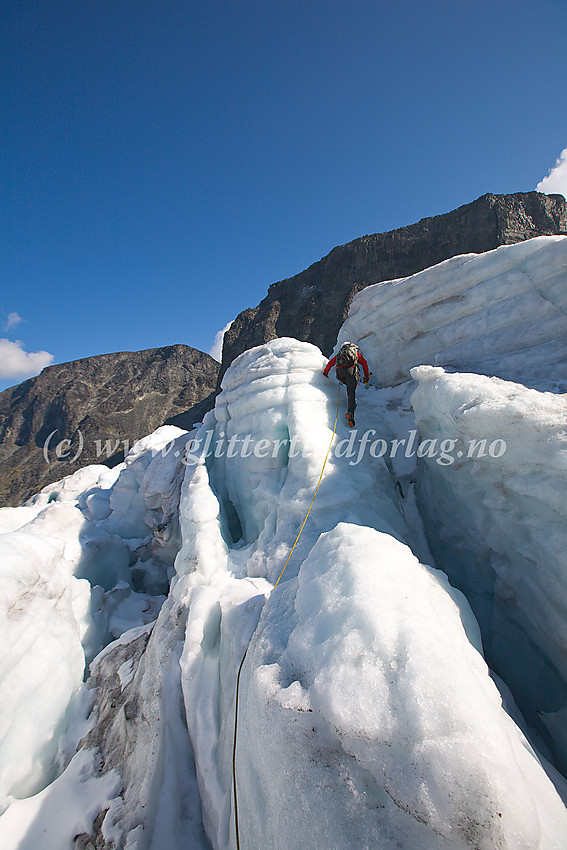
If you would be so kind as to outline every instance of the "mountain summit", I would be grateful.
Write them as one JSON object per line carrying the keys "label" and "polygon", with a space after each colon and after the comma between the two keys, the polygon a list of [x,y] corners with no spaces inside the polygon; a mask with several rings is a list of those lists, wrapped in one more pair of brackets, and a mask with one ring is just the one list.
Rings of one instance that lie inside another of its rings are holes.
{"label": "mountain summit", "polygon": [[0,393],[0,504],[18,504],[42,487],[90,463],[119,463],[134,442],[166,422],[190,428],[211,405],[220,365],[209,355],[185,345],[177,345],[135,352],[122,352],[95,356],[47,367],[39,375]]}

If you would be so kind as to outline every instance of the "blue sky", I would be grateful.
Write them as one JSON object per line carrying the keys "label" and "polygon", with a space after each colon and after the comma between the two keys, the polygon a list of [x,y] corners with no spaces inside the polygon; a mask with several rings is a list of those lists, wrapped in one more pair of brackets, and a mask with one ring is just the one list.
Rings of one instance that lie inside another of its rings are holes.
{"label": "blue sky", "polygon": [[388,230],[455,208],[485,194],[534,190],[567,146],[566,61],[567,4],[562,0],[476,0],[409,0],[397,3],[376,0],[221,0],[86,0],[12,2],[0,11],[2,155],[0,343],[0,389],[26,377],[13,371],[21,364],[33,372],[50,359],[59,362],[112,351],[141,349],[181,342],[209,351],[216,332],[244,308],[258,304],[270,283],[295,274],[339,245],[364,234]]}

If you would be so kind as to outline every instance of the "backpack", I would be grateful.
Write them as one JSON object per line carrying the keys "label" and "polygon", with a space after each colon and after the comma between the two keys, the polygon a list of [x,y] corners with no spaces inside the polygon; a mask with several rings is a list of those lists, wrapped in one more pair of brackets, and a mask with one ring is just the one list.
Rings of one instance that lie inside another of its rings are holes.
{"label": "backpack", "polygon": [[356,344],[349,342],[343,343],[336,356],[336,367],[356,366],[358,362],[358,356],[359,350]]}

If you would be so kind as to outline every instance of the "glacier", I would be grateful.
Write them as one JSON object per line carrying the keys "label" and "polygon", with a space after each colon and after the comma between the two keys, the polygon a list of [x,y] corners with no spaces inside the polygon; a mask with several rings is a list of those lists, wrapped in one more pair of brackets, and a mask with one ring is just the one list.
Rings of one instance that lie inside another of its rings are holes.
{"label": "glacier", "polygon": [[444,365],[456,371],[472,372],[498,377],[541,389],[567,390],[567,290],[565,286],[566,251],[564,236],[537,238],[482,254],[460,255],[409,277],[367,287],[353,299],[348,318],[339,332],[339,342],[353,338],[370,354],[381,352],[380,378],[381,384],[398,384],[410,378],[410,368],[420,365]]}
{"label": "glacier", "polygon": [[[233,759],[234,753],[241,848],[455,848],[564,850],[567,827],[567,766],[567,580],[565,564],[567,237],[543,237],[483,254],[458,257],[406,279],[369,286],[356,296],[338,339],[358,342],[374,373],[370,388],[359,387],[355,431],[344,425],[345,393],[321,374],[326,361],[316,346],[281,338],[241,354],[227,370],[214,408],[191,434],[167,425],[137,443],[119,467],[90,466],[43,490],[22,507],[0,509],[0,628],[4,650],[0,673],[0,843],[3,848],[227,849],[235,846]],[[329,446],[325,475],[281,581],[275,586],[309,508]],[[236,680],[242,658],[237,743],[234,751]]]}

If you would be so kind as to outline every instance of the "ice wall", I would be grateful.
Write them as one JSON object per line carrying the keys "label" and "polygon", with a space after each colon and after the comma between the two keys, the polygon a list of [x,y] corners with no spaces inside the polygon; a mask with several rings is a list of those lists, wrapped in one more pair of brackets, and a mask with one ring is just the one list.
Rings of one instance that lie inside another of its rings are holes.
{"label": "ice wall", "polygon": [[[82,679],[85,664],[82,641],[91,623],[89,610],[90,584],[73,577],[73,560],[65,554],[66,541],[40,517],[28,531],[15,531],[0,536],[0,628],[2,652],[0,666],[0,812],[8,806],[10,795],[26,797],[34,793],[53,778],[53,761],[59,737],[64,728],[65,712],[70,699]],[[56,523],[63,523],[67,528],[75,519],[63,504],[49,510]]]}
{"label": "ice wall", "polygon": [[467,596],[481,624],[485,649],[492,666],[511,688],[527,719],[538,727],[542,716],[563,772],[567,771],[567,644],[567,397],[541,392],[495,378],[465,374],[446,374],[443,369],[421,366],[411,371],[418,385],[411,398],[422,439],[451,441],[452,464],[442,465],[425,455],[419,483],[420,502],[437,562]]}
{"label": "ice wall", "polygon": [[[325,361],[316,347],[290,340],[277,340],[242,355],[226,373],[214,413],[207,417],[197,437],[202,443],[213,428],[213,448],[225,443],[226,451],[200,461],[185,477],[180,510],[184,543],[175,566],[195,588],[190,601],[185,644],[181,661],[188,727],[195,750],[205,826],[213,847],[233,847],[232,786],[231,764],[236,670],[266,599],[284,563],[307,511],[330,441],[338,393],[321,374]],[[340,480],[343,461],[333,454],[305,529],[280,586],[283,590],[297,574],[302,562],[319,537],[345,519],[376,528],[401,538],[406,527],[395,505],[395,491],[384,462],[352,468],[348,479]],[[256,745],[251,752],[244,739],[238,764],[255,763],[263,757]],[[289,832],[270,836],[274,847],[292,840]],[[282,625],[279,601],[275,621],[282,630],[281,641],[285,641],[288,616]],[[273,775],[258,781],[255,794],[263,783],[269,788],[275,779]],[[243,788],[243,809],[255,804]],[[231,458],[228,448],[231,439],[236,451]],[[241,539],[235,539],[234,528],[242,529]],[[346,442],[343,424],[339,425],[341,439]]]}
{"label": "ice wall", "polygon": [[[108,643],[132,627],[155,620],[168,588],[167,563],[172,543],[166,532],[174,483],[175,459],[173,452],[149,470],[156,451],[183,433],[176,428],[166,428],[139,442],[121,467],[90,466],[46,488],[23,507],[0,509],[0,639],[3,651],[0,666],[0,813],[16,798],[25,798],[39,791],[55,778],[61,768],[57,758],[60,737],[66,729],[71,701],[81,688],[86,664]],[[161,537],[151,533],[160,518]]]}
{"label": "ice wall", "polygon": [[557,386],[567,388],[567,236],[537,238],[482,254],[458,256],[407,278],[380,283],[366,288],[354,298],[346,321],[340,331],[338,341],[355,340],[375,365],[375,380],[384,386],[408,380],[411,367],[425,364],[449,367],[453,370],[491,375],[547,389]]}
{"label": "ice wall", "polygon": [[[419,564],[405,545],[372,529],[343,524],[321,536],[302,565],[297,586],[280,592],[293,597],[293,614],[286,614],[291,598],[267,606],[245,667],[240,768],[243,831],[250,847],[304,848],[307,835],[312,847],[338,847],[424,848],[560,847],[564,809],[514,726],[502,709],[499,694],[487,674],[486,666],[465,633],[466,605],[459,605],[444,576]],[[547,809],[547,825],[535,814],[541,805]]]}

